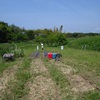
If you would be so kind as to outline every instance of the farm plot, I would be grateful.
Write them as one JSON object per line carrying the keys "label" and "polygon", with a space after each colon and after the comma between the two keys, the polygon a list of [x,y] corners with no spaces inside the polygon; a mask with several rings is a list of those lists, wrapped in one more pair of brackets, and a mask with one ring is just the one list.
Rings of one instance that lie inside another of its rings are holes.
{"label": "farm plot", "polygon": [[[7,72],[6,70],[2,73],[4,73],[0,80],[4,80],[3,84],[0,84],[0,88],[2,87],[0,94],[2,98],[1,100],[82,100],[89,100],[87,99],[94,100],[99,100],[100,98],[100,94],[99,96],[100,91],[99,89],[97,90],[96,84],[92,84],[91,85],[90,80],[87,80],[78,73],[77,72],[73,67],[66,64],[62,61],[56,61],[53,59],[49,60],[45,57],[41,56],[40,57],[32,58],[26,58],[22,60],[22,59],[19,61],[23,61],[21,63],[17,62],[18,64],[11,69],[10,68]],[[9,82],[11,80],[12,80],[10,83],[9,85]],[[10,72],[9,73],[9,74],[6,73]]]}
{"label": "farm plot", "polygon": [[6,92],[7,84],[10,80],[14,80],[14,74],[15,74],[17,70],[17,66],[16,65],[11,68],[6,69],[3,73],[2,76],[1,78],[0,76],[0,98],[2,98],[3,93]]}
{"label": "farm plot", "polygon": [[[81,100],[79,99],[85,100],[92,99],[90,100],[94,99],[92,100],[99,100],[100,98],[100,94],[99,96],[100,90],[97,85],[92,83],[88,78],[88,80],[83,77],[77,73],[76,69],[75,69],[72,67],[61,62],[55,62],[54,60],[50,60],[50,61],[47,62],[50,63],[52,67],[51,68],[55,67],[55,68],[63,74],[69,83],[69,85],[67,85],[67,89],[68,88],[66,93],[68,92],[70,96],[69,100],[70,99],[74,99],[77,100],[77,99]],[[65,99],[68,100],[68,98]],[[63,85],[63,82],[62,83]],[[85,99],[82,99],[83,98]]]}
{"label": "farm plot", "polygon": [[93,90],[96,88],[90,84],[88,80],[85,80],[82,76],[75,74],[75,70],[70,66],[60,63],[55,63],[55,64],[60,71],[61,69],[61,71],[65,76],[66,74],[66,76],[68,79],[72,87],[72,91],[77,92],[75,93],[79,92],[83,92]]}
{"label": "farm plot", "polygon": [[28,98],[29,96],[29,100],[34,100],[32,99],[37,100],[54,100],[58,99],[56,100],[61,100],[61,98],[59,92],[58,90],[57,92],[57,88],[55,84],[55,83],[50,76],[50,75],[47,68],[45,67],[41,59],[39,58],[35,59],[31,64],[31,68],[30,69],[32,78],[31,80],[33,81],[29,82],[30,91],[29,92]]}

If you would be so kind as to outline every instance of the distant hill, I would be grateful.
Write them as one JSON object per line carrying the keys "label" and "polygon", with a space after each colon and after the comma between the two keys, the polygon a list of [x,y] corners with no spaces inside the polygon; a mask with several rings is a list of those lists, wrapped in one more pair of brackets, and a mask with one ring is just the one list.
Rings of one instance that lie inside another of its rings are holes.
{"label": "distant hill", "polygon": [[93,50],[100,51],[100,36],[86,36],[88,37],[84,37],[70,40],[68,44],[67,43],[68,47],[70,47],[78,49],[82,49],[86,50],[84,49],[89,50]]}

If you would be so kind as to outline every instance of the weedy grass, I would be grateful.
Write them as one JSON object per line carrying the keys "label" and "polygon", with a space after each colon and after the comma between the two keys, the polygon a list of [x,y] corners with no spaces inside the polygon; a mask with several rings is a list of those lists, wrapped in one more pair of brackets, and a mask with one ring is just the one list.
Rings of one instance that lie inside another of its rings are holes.
{"label": "weedy grass", "polygon": [[66,46],[68,45],[64,46],[64,50],[60,50],[60,47],[46,47],[46,51],[53,52],[51,53],[58,52],[62,54],[62,62],[67,65],[69,65],[75,69],[77,74],[79,74],[87,79],[88,79],[99,86],[100,86],[100,52],[96,51],[88,50],[84,50],[69,48]]}
{"label": "weedy grass", "polygon": [[10,44],[8,43],[3,43],[1,44],[0,45],[0,56],[4,56],[2,55],[5,53],[9,50]]}
{"label": "weedy grass", "polygon": [[[76,70],[75,74],[79,74],[80,75],[87,80],[88,80],[93,84],[94,84],[98,87],[100,87],[100,52],[96,51],[86,50],[78,49],[68,48],[66,44],[66,46],[64,46],[64,50],[60,50],[60,46],[58,47],[49,47],[45,45],[44,46],[44,50],[39,50],[39,52],[43,52],[45,51],[55,53],[53,52],[58,52],[62,54],[62,58],[61,62],[65,64],[65,65],[69,65],[74,69]],[[19,66],[17,73],[15,75],[15,80],[10,81],[8,85],[8,90],[5,92],[3,100],[21,100],[27,93],[29,91],[27,87],[26,89],[26,84],[29,80],[31,77],[29,70],[31,61],[30,56],[33,52],[37,51],[36,48],[37,44],[33,44],[33,42],[29,42],[27,43],[21,43],[17,44],[18,46],[24,50],[25,55],[22,59],[21,57],[22,62]],[[67,79],[62,73],[62,72],[55,67],[53,66],[55,65],[51,64],[47,58],[44,58],[43,60],[45,64],[46,68],[47,67],[50,74],[52,78],[55,82],[55,84],[59,87],[61,91],[61,95],[63,95],[63,100],[73,100],[73,96],[71,93],[70,89],[70,85]],[[77,100],[99,100],[100,98],[100,91],[96,90],[92,91],[86,92],[78,96]],[[19,62],[20,61],[16,60],[13,62],[8,62],[4,63],[2,62],[2,58],[0,58],[0,73],[1,75],[3,71],[10,66],[14,64],[18,64]],[[68,88],[65,88],[66,87]]]}
{"label": "weedy grass", "polygon": [[[3,71],[9,67],[12,67],[13,65],[18,63],[18,58],[19,60],[21,56],[22,58],[22,59],[26,57],[29,57],[32,53],[32,51],[33,53],[36,48],[36,45],[31,42],[25,43],[27,42],[22,42],[20,43],[6,43],[0,44],[0,73],[1,75]],[[15,53],[15,57],[16,56],[14,60],[15,61],[10,61],[10,60],[6,62],[7,61],[4,61],[2,56],[3,56],[4,53]]]}
{"label": "weedy grass", "polygon": [[[15,75],[15,79],[13,80],[9,80],[8,85],[7,83],[7,88],[2,99],[3,100],[19,100],[25,96],[26,96],[29,90],[27,86],[26,85],[26,84],[30,78],[31,77],[30,73],[30,69],[31,59],[29,57],[31,53],[32,55],[32,53],[34,49],[31,44],[21,43],[17,43],[16,45],[24,50],[25,54],[25,55],[24,57],[15,59],[14,63],[17,65],[18,65],[18,69]],[[14,62],[6,62],[1,65],[5,66],[4,65],[6,66],[1,68],[4,68],[1,70],[0,68],[1,73],[9,66],[7,65],[12,65],[10,64]],[[21,65],[20,63],[21,61]]]}
{"label": "weedy grass", "polygon": [[18,62],[16,61],[12,61],[4,62],[2,59],[2,57],[0,57],[0,76],[2,74],[4,70],[5,70],[9,67],[13,67],[13,65],[14,65]]}
{"label": "weedy grass", "polygon": [[91,50],[100,51],[100,36],[90,36],[92,37],[88,36],[86,37],[84,37],[76,39],[70,40],[68,44],[67,45],[72,48],[74,48],[86,50]]}
{"label": "weedy grass", "polygon": [[[73,49],[71,48],[65,47],[66,49],[62,51],[63,58],[62,62],[67,65],[69,65],[74,69],[76,70],[76,74],[78,74],[82,76],[82,77],[90,82],[92,83],[90,84],[94,84],[97,86],[95,87],[100,87],[100,53],[96,51],[86,50]],[[99,100],[100,98],[100,91],[96,90],[94,91],[92,91],[85,93],[78,98],[78,100]]]}
{"label": "weedy grass", "polygon": [[93,83],[98,84],[99,84],[100,87],[100,81],[98,81],[98,78],[100,78],[99,75],[100,77],[100,53],[95,51],[83,50],[81,50],[69,48],[65,47],[67,48],[62,52],[63,58],[63,63],[64,63],[71,66],[72,67],[77,70],[77,73],[90,80],[91,81],[93,81]]}
{"label": "weedy grass", "polygon": [[96,91],[90,91],[85,93],[81,96],[78,97],[77,100],[100,100],[100,92],[99,92],[95,90]]}
{"label": "weedy grass", "polygon": [[70,84],[65,75],[61,74],[63,73],[55,67],[53,63],[52,65],[49,61],[50,60],[44,59],[43,60],[52,78],[56,84],[60,89],[59,91],[61,92],[62,100],[68,100],[68,99],[72,100],[73,96],[69,94],[71,93],[70,88]]}
{"label": "weedy grass", "polygon": [[23,61],[20,65],[16,74],[15,75],[16,79],[9,82],[8,86],[8,90],[11,92],[6,92],[4,95],[4,96],[3,100],[9,100],[7,99],[12,100],[19,100],[25,96],[28,92],[28,88],[26,88],[26,84],[31,77],[30,73],[30,69],[29,71],[30,67],[31,59],[27,58],[26,58],[24,59],[23,60]]}
{"label": "weedy grass", "polygon": [[[48,48],[47,46],[47,50],[51,51],[49,52],[53,52],[57,51],[61,53],[62,55],[62,61],[60,61],[66,65],[70,65],[74,70],[75,68],[75,74],[78,74],[82,76],[82,77],[90,82],[92,83],[90,84],[94,84],[97,86],[95,87],[100,87],[100,53],[97,51],[88,50],[84,50],[69,48],[66,46],[64,46],[64,50],[60,50],[60,47],[52,47]],[[78,99],[79,100],[81,99],[84,100],[83,98],[87,98],[86,100],[87,100],[93,96],[97,96],[95,97],[94,98],[98,97],[97,98],[100,98],[100,95],[98,95],[100,92],[97,90],[93,91],[91,91],[86,93],[86,96],[84,92],[83,96],[81,93],[80,99]],[[58,69],[56,72],[55,69],[52,65],[50,66],[51,63],[47,65],[46,66],[50,65],[48,66],[50,67],[48,67],[51,73],[51,76],[54,77],[55,81],[59,81],[57,82],[55,83],[58,83],[59,82],[61,77],[59,77],[58,73]],[[45,61],[46,62],[48,62],[47,58]],[[58,76],[58,77],[56,76],[57,74]],[[92,100],[96,100],[94,99],[93,99]],[[96,99],[98,100],[100,99]],[[89,99],[90,100],[92,99]]]}

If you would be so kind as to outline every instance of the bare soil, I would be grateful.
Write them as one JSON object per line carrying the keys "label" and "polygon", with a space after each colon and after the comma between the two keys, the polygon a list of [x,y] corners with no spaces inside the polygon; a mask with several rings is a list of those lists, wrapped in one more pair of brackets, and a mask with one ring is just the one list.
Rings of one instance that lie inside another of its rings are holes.
{"label": "bare soil", "polygon": [[30,68],[31,73],[33,80],[32,78],[33,82],[32,80],[29,84],[30,89],[28,97],[28,100],[61,100],[61,97],[59,95],[59,91],[57,89],[57,87],[56,87],[54,82],[50,76],[48,71],[47,68],[46,68],[41,60],[42,59],[37,58],[36,60],[35,58],[31,65],[31,70]]}
{"label": "bare soil", "polygon": [[59,62],[55,62],[55,67],[56,65],[58,69],[61,70],[64,75],[66,75],[67,78],[71,85],[72,89],[73,92],[78,93],[90,91],[95,89],[95,86],[91,84],[90,84],[89,80],[86,80],[81,76],[75,73],[77,71],[71,67],[71,66],[63,64],[64,63]]}
{"label": "bare soil", "polygon": [[[42,57],[40,58],[36,58],[32,60],[31,67],[30,66],[31,79],[27,82],[26,86],[27,84],[26,89],[27,87],[29,88],[29,92],[24,98],[24,99],[22,98],[21,100],[62,100],[63,96],[62,98],[62,93],[60,89],[52,79],[50,75],[48,70],[42,61]],[[70,95],[74,95],[74,100],[77,98],[77,94],[78,94],[90,91],[95,90],[95,85],[91,84],[88,80],[78,74],[76,70],[70,66],[65,64],[60,61],[55,62],[53,58],[46,63],[51,64],[59,70],[61,71],[64,76],[66,76],[67,80],[69,81],[70,85],[70,86],[66,88],[70,89],[72,90],[70,90],[72,94]],[[14,75],[16,72],[18,68],[18,65],[11,67],[6,69],[3,73],[1,77],[0,75],[0,98],[2,98],[3,93],[6,92],[7,85],[10,80],[15,80],[15,76]]]}
{"label": "bare soil", "polygon": [[17,66],[15,65],[12,67],[10,67],[6,69],[0,77],[0,98],[2,98],[3,94],[5,91],[7,87],[7,85],[10,80],[14,80],[14,75],[17,70]]}

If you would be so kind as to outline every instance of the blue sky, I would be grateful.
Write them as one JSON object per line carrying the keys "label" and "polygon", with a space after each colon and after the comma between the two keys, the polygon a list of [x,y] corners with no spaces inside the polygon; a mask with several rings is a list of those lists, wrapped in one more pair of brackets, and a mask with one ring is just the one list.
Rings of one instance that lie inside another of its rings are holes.
{"label": "blue sky", "polygon": [[59,28],[62,24],[63,26],[63,31],[66,32],[99,32],[100,34],[100,0],[0,0],[0,21],[3,21],[8,23],[9,25],[14,24],[22,28],[23,27],[27,29],[43,29],[45,28],[50,29],[54,29],[52,28],[57,27]]}

